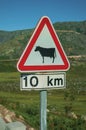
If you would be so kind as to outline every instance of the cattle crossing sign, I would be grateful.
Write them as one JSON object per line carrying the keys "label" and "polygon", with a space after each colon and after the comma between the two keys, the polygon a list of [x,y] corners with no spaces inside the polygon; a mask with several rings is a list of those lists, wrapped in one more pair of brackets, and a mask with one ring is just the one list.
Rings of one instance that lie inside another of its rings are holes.
{"label": "cattle crossing sign", "polygon": [[69,69],[69,62],[65,53],[61,44],[57,35],[51,22],[49,18],[44,16],[44,17],[41,18],[35,30],[26,47],[17,64],[17,69],[21,72],[33,72],[54,71],[65,71]]}

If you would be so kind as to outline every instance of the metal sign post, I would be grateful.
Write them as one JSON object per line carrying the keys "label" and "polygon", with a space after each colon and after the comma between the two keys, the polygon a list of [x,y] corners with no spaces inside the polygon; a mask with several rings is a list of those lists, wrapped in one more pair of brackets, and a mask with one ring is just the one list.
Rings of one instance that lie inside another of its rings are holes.
{"label": "metal sign post", "polygon": [[46,112],[47,108],[47,91],[45,90],[41,90],[40,93],[40,130],[47,130],[47,110]]}

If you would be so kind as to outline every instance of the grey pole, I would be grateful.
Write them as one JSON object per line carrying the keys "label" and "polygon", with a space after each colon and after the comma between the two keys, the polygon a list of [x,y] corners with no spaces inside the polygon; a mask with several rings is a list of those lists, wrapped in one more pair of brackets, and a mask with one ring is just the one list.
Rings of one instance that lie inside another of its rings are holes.
{"label": "grey pole", "polygon": [[47,110],[46,112],[47,108],[47,91],[45,90],[41,90],[40,93],[40,124],[41,122],[40,126],[40,130],[47,130]]}

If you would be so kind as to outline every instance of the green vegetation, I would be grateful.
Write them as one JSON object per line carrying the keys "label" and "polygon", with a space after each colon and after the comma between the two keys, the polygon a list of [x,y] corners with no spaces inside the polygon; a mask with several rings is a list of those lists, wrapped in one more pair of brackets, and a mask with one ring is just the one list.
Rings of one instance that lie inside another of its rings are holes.
{"label": "green vegetation", "polygon": [[[48,129],[57,130],[57,129],[62,130],[80,130],[78,129],[85,130],[86,128],[86,123],[82,116],[86,114],[86,87],[85,89],[86,83],[86,74],[85,72],[86,68],[85,61],[82,61],[82,59],[77,60],[73,59],[70,59],[71,67],[69,71],[67,73],[67,84],[66,86],[67,88],[63,90],[53,90],[48,91],[48,99],[47,108],[49,112],[47,113],[48,115],[47,122],[48,120]],[[20,73],[15,70],[14,67],[13,67],[12,71],[14,70],[12,73],[9,68],[8,72],[0,72],[0,104],[2,104],[13,111],[15,111],[17,116],[22,115],[28,124],[29,124],[38,130],[40,129],[40,105],[40,92],[38,91],[20,91],[20,80],[19,82],[20,77]],[[77,117],[77,119],[73,118],[69,113],[74,113]],[[15,64],[11,61],[10,61],[8,62],[7,63],[7,69],[9,65],[10,64]],[[3,67],[5,63],[6,62],[3,62]]]}
{"label": "green vegetation", "polygon": [[0,60],[0,72],[13,72],[17,71],[16,65],[17,61],[18,60],[6,60],[2,59],[4,60]]}
{"label": "green vegetation", "polygon": [[[48,105],[47,109],[49,110],[48,117],[48,128],[49,130],[52,126],[52,130],[54,130],[60,127],[70,128],[70,124],[68,127],[67,124],[67,123],[71,122],[72,127],[71,130],[73,130],[73,126],[72,128],[73,124],[75,128],[82,127],[83,124],[84,124],[83,128],[86,128],[85,127],[85,121],[81,119],[81,114],[83,114],[84,115],[86,111],[85,108],[86,108],[86,104],[84,103],[86,100],[86,99],[85,95],[78,95],[78,98],[73,103],[72,107],[72,111],[78,115],[78,120],[71,118],[73,117],[68,117],[66,113],[65,115],[65,109],[64,107],[71,101],[65,101],[64,99],[64,95],[62,91],[49,91],[48,94]],[[30,124],[32,126],[38,129],[39,129],[40,120],[39,122],[40,114],[39,116],[40,111],[39,109],[40,105],[39,96],[39,92],[34,92],[30,91],[32,92],[15,92],[17,93],[11,92],[0,92],[0,102],[8,108],[14,111],[15,111],[17,116],[21,115],[25,118],[26,122]],[[78,127],[78,121],[82,122],[81,123]],[[64,130],[63,128],[62,130]],[[83,130],[85,129],[81,129]],[[62,126],[59,126],[60,125]]]}

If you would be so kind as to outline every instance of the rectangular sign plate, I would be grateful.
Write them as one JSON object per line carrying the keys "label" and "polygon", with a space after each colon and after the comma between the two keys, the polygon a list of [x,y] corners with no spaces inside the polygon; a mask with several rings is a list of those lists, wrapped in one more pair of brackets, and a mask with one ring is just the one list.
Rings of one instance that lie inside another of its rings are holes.
{"label": "rectangular sign plate", "polygon": [[20,89],[23,90],[41,90],[56,89],[62,89],[66,87],[66,75],[63,71],[62,73],[60,72],[56,73],[44,73],[36,74],[38,73],[33,74],[35,73],[31,74],[21,74],[20,81]]}

